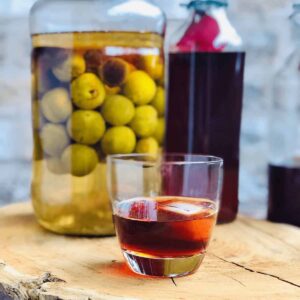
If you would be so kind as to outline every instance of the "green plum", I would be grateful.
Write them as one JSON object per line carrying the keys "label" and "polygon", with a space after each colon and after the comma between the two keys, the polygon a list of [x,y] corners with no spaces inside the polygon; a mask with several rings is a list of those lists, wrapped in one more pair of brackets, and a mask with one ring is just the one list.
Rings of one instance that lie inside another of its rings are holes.
{"label": "green plum", "polygon": [[79,143],[89,145],[93,145],[100,141],[105,131],[106,126],[104,121],[100,113],[95,111],[89,110],[76,110],[71,116],[68,121],[67,126],[68,132],[72,139]]}
{"label": "green plum", "polygon": [[78,177],[82,177],[87,175],[91,173],[96,167],[98,163],[98,157],[96,151],[92,148],[88,146],[79,144],[72,144],[65,149],[61,157],[61,160],[65,170],[66,170],[74,176]]}
{"label": "green plum", "polygon": [[72,99],[74,103],[78,108],[82,109],[91,110],[101,106],[104,101],[106,93],[104,85],[101,81],[95,74],[91,73],[85,73],[80,76],[73,81],[71,85],[71,91]]}
{"label": "green plum", "polygon": [[45,153],[51,156],[59,156],[69,143],[69,138],[66,130],[64,126],[61,125],[48,123],[42,129],[40,135],[42,147]]}
{"label": "green plum", "polygon": [[72,111],[72,104],[70,100],[69,95],[67,90],[63,88],[56,88],[47,92],[43,97],[41,101],[41,110],[48,121],[55,123],[61,123],[67,120],[70,115],[71,115]]}

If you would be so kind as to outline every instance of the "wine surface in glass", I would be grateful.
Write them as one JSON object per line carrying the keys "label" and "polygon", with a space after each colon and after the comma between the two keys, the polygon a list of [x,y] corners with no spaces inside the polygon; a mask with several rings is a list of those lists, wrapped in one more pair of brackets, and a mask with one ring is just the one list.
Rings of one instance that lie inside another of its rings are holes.
{"label": "wine surface in glass", "polygon": [[117,208],[117,212],[114,216],[115,225],[122,249],[128,251],[146,255],[161,257],[167,257],[190,256],[201,253],[204,253],[209,242],[216,218],[216,206],[214,202],[206,199],[200,199],[180,197],[159,197],[155,198],[136,198],[120,202]]}

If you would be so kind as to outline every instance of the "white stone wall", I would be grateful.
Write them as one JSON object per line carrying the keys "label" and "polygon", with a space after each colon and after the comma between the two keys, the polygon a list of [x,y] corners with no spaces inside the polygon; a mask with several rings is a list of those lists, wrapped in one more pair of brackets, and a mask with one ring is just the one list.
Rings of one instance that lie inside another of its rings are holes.
{"label": "white stone wall", "polygon": [[[282,62],[289,49],[287,18],[290,11],[291,1],[287,0],[229,0],[230,4],[229,14],[244,39],[247,56],[242,134],[241,145],[241,177],[240,192],[241,208],[243,212],[251,211],[255,215],[263,215],[266,207],[266,184],[267,142],[267,122],[268,110],[271,99],[270,94],[272,79],[277,68]],[[0,0],[0,7],[0,147],[0,164],[4,165],[6,172],[0,172],[0,191],[4,189],[6,201],[19,200],[29,197],[31,145],[30,114],[30,44],[27,14],[28,8],[33,0]],[[182,0],[153,0],[157,3],[165,7],[170,18],[184,19],[185,11],[177,5]],[[14,188],[17,183],[20,188]]]}
{"label": "white stone wall", "polygon": [[9,202],[20,201],[28,199],[29,195],[31,170],[30,162],[31,158],[31,149],[30,110],[30,44],[28,26],[28,22],[26,13],[30,4],[28,0],[1,0],[0,3],[0,166],[1,170],[0,175],[0,205]]}

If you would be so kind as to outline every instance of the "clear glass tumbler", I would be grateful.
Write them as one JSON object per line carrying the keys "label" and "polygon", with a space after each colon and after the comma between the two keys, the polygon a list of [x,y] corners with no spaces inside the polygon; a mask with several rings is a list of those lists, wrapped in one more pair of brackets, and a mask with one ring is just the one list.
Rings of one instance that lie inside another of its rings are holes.
{"label": "clear glass tumbler", "polygon": [[168,154],[157,157],[146,155],[113,155],[108,158],[108,188],[112,202],[115,227],[123,254],[127,263],[131,270],[137,273],[151,276],[174,277],[190,274],[197,270],[203,259],[216,221],[222,184],[223,170],[223,160],[217,157],[197,155]]}

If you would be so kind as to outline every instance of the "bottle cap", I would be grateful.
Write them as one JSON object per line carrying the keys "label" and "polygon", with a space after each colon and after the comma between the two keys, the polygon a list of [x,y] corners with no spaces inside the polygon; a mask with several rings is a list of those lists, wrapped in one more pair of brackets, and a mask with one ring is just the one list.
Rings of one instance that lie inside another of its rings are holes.
{"label": "bottle cap", "polygon": [[[193,0],[188,3],[184,3],[180,5],[187,7],[189,9],[193,9],[203,5],[209,5],[224,6],[228,6],[228,0]],[[299,0],[299,4],[300,2],[300,0]]]}
{"label": "bottle cap", "polygon": [[299,9],[300,7],[300,0],[293,0],[293,8],[295,9]]}

